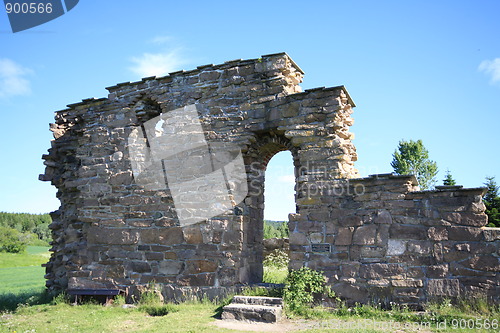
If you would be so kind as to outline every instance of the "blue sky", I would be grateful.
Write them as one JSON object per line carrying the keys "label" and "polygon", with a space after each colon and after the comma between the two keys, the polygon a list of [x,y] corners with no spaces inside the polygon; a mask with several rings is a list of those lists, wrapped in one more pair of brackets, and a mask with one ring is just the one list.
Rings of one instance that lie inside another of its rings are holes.
{"label": "blue sky", "polygon": [[[459,184],[469,187],[481,186],[486,176],[500,177],[498,152],[500,115],[500,1],[312,1],[192,2],[107,0],[103,1],[82,1],[70,12],[50,22],[23,32],[12,34],[5,10],[0,10],[0,76],[1,164],[0,211],[40,213],[57,209],[58,203],[53,186],[36,180],[44,168],[40,158],[50,146],[51,135],[47,124],[53,121],[53,112],[85,98],[108,96],[105,87],[151,75],[236,59],[254,58],[267,53],[287,52],[306,73],[302,87],[306,89],[321,86],[345,85],[356,103],[354,133],[359,159],[356,165],[363,176],[392,171],[389,163],[400,139],[422,139],[439,168],[439,184],[448,168]],[[279,172],[269,170],[267,188],[283,194],[266,199],[266,218],[283,220],[294,209],[290,160],[279,155],[271,161]]]}

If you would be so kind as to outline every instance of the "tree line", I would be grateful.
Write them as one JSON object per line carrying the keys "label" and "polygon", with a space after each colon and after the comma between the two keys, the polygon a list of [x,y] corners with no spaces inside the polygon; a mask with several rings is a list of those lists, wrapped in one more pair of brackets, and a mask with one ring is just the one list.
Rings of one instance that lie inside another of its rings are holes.
{"label": "tree line", "polygon": [[8,213],[6,212],[0,212],[0,252],[4,252],[19,253],[24,251],[28,245],[48,246],[51,237],[51,233],[48,226],[52,221],[49,214]]}
{"label": "tree line", "polygon": [[288,222],[284,221],[278,221],[264,220],[264,228],[263,232],[264,236],[264,239],[275,238],[288,238],[289,236]]}

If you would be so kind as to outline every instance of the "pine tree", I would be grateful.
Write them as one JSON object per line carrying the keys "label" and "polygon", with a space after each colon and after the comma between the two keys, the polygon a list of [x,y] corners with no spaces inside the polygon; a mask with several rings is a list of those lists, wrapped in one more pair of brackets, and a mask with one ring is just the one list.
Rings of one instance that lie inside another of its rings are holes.
{"label": "pine tree", "polygon": [[436,162],[429,159],[429,155],[427,150],[424,146],[422,140],[414,141],[413,140],[407,141],[403,140],[399,142],[398,149],[394,152],[391,164],[397,174],[402,175],[407,175],[411,174],[415,175],[419,183],[420,187],[424,190],[432,188],[436,182],[436,177],[438,170]]}
{"label": "pine tree", "polygon": [[487,186],[487,191],[483,199],[486,207],[486,213],[488,216],[488,222],[489,222],[488,226],[495,227],[500,227],[500,197],[498,193],[500,187],[496,185],[495,177],[486,177],[486,182],[483,184]]}
{"label": "pine tree", "polygon": [[443,181],[443,185],[448,186],[452,186],[456,185],[456,181],[453,178],[450,171],[448,170],[447,169],[445,177]]}

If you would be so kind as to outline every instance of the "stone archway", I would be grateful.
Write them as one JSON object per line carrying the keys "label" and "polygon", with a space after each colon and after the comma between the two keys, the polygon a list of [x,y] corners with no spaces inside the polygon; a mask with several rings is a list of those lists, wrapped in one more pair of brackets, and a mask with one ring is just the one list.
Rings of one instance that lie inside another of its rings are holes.
{"label": "stone archway", "polygon": [[281,135],[273,133],[267,133],[258,135],[256,140],[245,154],[245,162],[247,170],[249,193],[243,204],[248,215],[244,222],[244,236],[243,259],[244,257],[242,282],[247,283],[255,283],[262,282],[263,240],[264,197],[265,172],[269,162],[274,155],[282,151],[290,151],[294,159],[294,167],[298,171],[298,149],[292,146],[290,140]]}

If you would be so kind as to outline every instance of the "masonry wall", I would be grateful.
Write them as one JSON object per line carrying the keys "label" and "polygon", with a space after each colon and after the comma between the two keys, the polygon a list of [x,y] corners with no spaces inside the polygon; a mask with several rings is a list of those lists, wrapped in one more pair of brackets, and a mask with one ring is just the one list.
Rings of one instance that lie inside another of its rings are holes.
{"label": "masonry wall", "polygon": [[[285,54],[273,54],[250,60],[237,60],[218,65],[201,66],[194,70],[177,72],[161,78],[146,78],[139,82],[125,83],[110,87],[108,98],[84,100],[56,113],[56,122],[50,126],[55,138],[45,159],[46,171],[40,178],[57,186],[61,208],[52,214],[52,255],[46,267],[47,287],[53,290],[88,288],[119,288],[131,292],[152,281],[163,284],[166,297],[182,300],[188,293],[215,297],[262,280],[264,180],[268,161],[279,151],[288,150],[292,153],[295,168],[297,213],[290,216],[290,269],[305,265],[325,271],[333,287],[347,299],[366,302],[376,298],[414,303],[439,295],[456,296],[478,291],[496,298],[499,293],[499,238],[497,230],[481,228],[486,222],[481,196],[483,189],[448,189],[431,192],[418,192],[414,178],[386,176],[360,179],[354,166],[357,156],[350,131],[353,102],[343,86],[301,91],[302,70]],[[146,189],[134,179],[128,138],[133,131],[152,119],[188,105],[195,105],[206,142],[231,144],[240,149],[246,170],[248,193],[245,198],[223,213],[193,225],[181,226],[168,184],[161,190]]]}
{"label": "masonry wall", "polygon": [[[368,302],[383,303],[395,302],[417,305],[431,299],[484,296],[497,301],[500,293],[499,275],[500,267],[500,228],[483,228],[487,221],[482,200],[484,189],[463,189],[459,186],[441,187],[435,191],[419,191],[414,177],[385,174],[361,179],[344,180],[313,186],[309,183],[302,186],[304,197],[300,199],[300,214],[291,215],[290,233],[291,260],[290,267],[295,269],[304,265],[324,271],[335,292],[353,302]],[[313,247],[321,247],[322,243],[331,247],[327,252],[315,251]]]}

